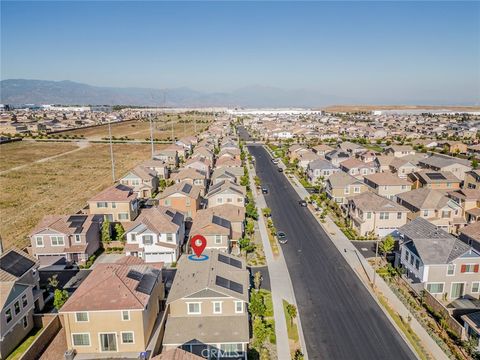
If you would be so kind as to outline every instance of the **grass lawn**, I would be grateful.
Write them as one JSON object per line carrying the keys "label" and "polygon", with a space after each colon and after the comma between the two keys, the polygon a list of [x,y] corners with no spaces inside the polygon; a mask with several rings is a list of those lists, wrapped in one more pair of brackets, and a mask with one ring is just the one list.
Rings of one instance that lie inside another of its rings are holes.
{"label": "grass lawn", "polygon": [[[0,227],[4,244],[7,248],[13,245],[21,248],[29,244],[28,234],[43,216],[49,214],[66,214],[75,213],[86,205],[86,200],[112,184],[109,148],[109,144],[90,144],[90,146],[70,154],[53,159],[46,162],[32,164],[22,169],[9,172],[0,176],[0,186],[2,190],[2,196],[0,200]],[[150,146],[134,144],[114,144],[114,150],[115,166],[117,179],[139,163],[150,158]],[[64,145],[64,144],[43,143],[38,146]],[[155,149],[161,149],[167,145],[156,144]],[[5,144],[14,145],[19,143]]]}
{"label": "grass lawn", "polygon": [[272,296],[270,291],[264,289],[260,289],[259,292],[262,296],[263,301],[266,307],[265,316],[266,317],[274,317],[273,308]]}
{"label": "grass lawn", "polygon": [[293,356],[298,349],[300,349],[299,336],[298,330],[297,323],[296,319],[292,319],[288,313],[287,310],[287,305],[289,304],[286,300],[282,300],[285,317],[286,321],[290,352],[293,359]]}
{"label": "grass lawn", "polygon": [[0,171],[4,171],[15,167],[31,163],[40,159],[56,155],[79,148],[75,143],[41,143],[26,141],[19,141],[17,142],[8,143],[0,145]]}
{"label": "grass lawn", "polygon": [[[156,139],[164,139],[172,136],[172,122],[173,124],[174,136],[179,138],[186,136],[193,135],[195,130],[194,121],[196,118],[197,124],[196,128],[198,133],[207,127],[209,123],[201,123],[205,121],[210,122],[214,119],[212,115],[163,114],[165,115],[159,115],[158,119],[153,121],[153,137]],[[118,138],[126,136],[131,139],[140,140],[150,139],[150,125],[149,121],[139,120],[137,121],[129,121],[111,124],[112,136]],[[108,125],[102,125],[96,127],[81,129],[60,133],[59,134],[83,136],[85,139],[98,140],[109,136],[108,129]],[[183,123],[179,121],[188,121]],[[180,120],[177,116],[181,116]]]}
{"label": "grass lawn", "polygon": [[33,342],[40,333],[42,329],[42,328],[35,329],[35,327],[27,336],[23,342],[5,359],[8,360],[15,360],[20,359],[20,358],[23,354]]}

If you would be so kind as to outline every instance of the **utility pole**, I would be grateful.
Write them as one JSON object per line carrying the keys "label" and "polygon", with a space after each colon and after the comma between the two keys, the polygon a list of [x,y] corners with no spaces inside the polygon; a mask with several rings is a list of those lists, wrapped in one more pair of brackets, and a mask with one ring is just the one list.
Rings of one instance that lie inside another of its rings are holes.
{"label": "utility pole", "polygon": [[372,287],[373,285],[373,289],[375,292],[376,280],[377,265],[378,259],[378,251],[379,241],[378,239],[374,242],[376,243],[375,258],[375,262],[373,278],[373,282]]}
{"label": "utility pole", "polygon": [[154,155],[154,150],[153,135],[153,131],[152,120],[153,114],[150,114],[149,119],[150,117],[150,132],[151,148],[151,152],[152,160]]}
{"label": "utility pole", "polygon": [[111,126],[111,122],[109,118],[108,124],[110,143],[110,153],[111,159],[112,177],[114,184],[116,179],[115,176],[115,168],[114,159],[113,148],[112,139]]}
{"label": "utility pole", "polygon": [[175,121],[171,120],[171,131],[172,143],[175,143],[174,132],[174,122]]}
{"label": "utility pole", "polygon": [[197,133],[197,129],[196,125],[197,125],[196,121],[196,117],[194,117],[194,135],[198,134]]}

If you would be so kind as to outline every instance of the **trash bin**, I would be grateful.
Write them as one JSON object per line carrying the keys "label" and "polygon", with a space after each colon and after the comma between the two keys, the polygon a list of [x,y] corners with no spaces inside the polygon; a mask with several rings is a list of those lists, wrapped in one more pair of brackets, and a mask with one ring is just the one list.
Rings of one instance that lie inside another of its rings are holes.
{"label": "trash bin", "polygon": [[64,359],[67,360],[74,360],[75,354],[75,350],[71,349],[72,350],[67,350],[64,354]]}

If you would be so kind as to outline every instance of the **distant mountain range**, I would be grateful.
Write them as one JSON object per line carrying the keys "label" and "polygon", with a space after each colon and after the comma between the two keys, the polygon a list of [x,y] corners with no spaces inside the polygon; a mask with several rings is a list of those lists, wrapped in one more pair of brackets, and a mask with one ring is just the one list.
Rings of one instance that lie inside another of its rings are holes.
{"label": "distant mountain range", "polygon": [[54,81],[14,79],[0,80],[0,101],[4,104],[20,104],[109,105],[161,106],[176,107],[194,107],[217,106],[240,107],[312,107],[342,103],[351,103],[351,99],[322,94],[307,90],[284,90],[272,87],[256,86],[244,87],[231,92],[213,93],[196,91],[185,87],[160,89],[101,87],[69,81]]}

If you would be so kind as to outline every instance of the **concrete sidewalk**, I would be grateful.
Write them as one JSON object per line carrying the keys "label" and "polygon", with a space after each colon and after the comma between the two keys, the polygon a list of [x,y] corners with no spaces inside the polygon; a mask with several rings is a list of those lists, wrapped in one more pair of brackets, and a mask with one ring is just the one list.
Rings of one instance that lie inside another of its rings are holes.
{"label": "concrete sidewalk", "polygon": [[[357,250],[353,244],[338,227],[328,215],[323,223],[315,214],[315,212],[310,205],[309,209],[323,228],[333,243],[337,248],[350,266],[356,273],[362,282],[396,329],[415,354],[417,354],[415,350],[402,331],[396,324],[385,309],[379,302],[377,296],[377,292],[382,294],[387,300],[392,309],[400,315],[404,319],[411,318],[410,325],[411,329],[417,334],[424,348],[430,355],[432,359],[439,360],[447,360],[448,358],[443,351],[411,313],[380,276],[375,276],[375,291],[373,288],[372,283],[374,276],[374,270],[370,264]],[[297,193],[302,199],[309,195],[308,193],[295,176],[289,180]]]}
{"label": "concrete sidewalk", "polygon": [[[252,190],[259,214],[258,224],[269,272],[275,324],[277,355],[278,359],[283,360],[287,360],[291,359],[286,321],[283,306],[283,299],[293,304],[298,307],[295,298],[293,288],[288,270],[280,245],[279,246],[279,256],[275,259],[270,244],[266,224],[264,218],[261,213],[261,209],[267,207],[264,196],[253,187]],[[301,323],[300,317],[297,316],[300,343],[305,359],[308,359]],[[255,168],[249,168],[250,183],[254,185]]]}

